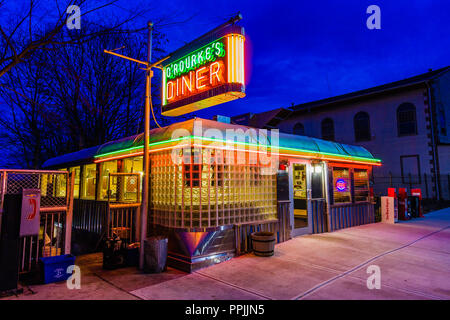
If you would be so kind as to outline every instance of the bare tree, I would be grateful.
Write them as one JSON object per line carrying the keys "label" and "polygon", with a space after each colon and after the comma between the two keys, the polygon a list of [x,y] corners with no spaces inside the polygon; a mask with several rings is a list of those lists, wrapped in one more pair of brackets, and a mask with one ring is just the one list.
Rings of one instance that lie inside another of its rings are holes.
{"label": "bare tree", "polygon": [[[117,0],[110,0],[99,5],[99,1],[73,0],[55,0],[52,15],[47,19],[42,18],[48,13],[39,8],[34,0],[30,0],[23,15],[11,15],[11,20],[1,18],[0,27],[0,144],[6,152],[0,159],[1,165],[37,168],[48,158],[100,144],[104,142],[142,132],[144,97],[144,71],[136,64],[103,53],[103,49],[112,49],[125,46],[120,52],[141,60],[146,59],[146,27],[133,29],[131,20],[149,10],[145,8],[131,11],[105,26],[96,22],[83,18],[81,30],[69,30],[65,27],[67,18],[66,9],[72,3],[81,7],[83,16],[116,4]],[[156,26],[154,33],[154,60],[166,54],[163,49],[167,40]],[[156,74],[152,85],[154,107],[158,108],[159,94],[159,74]],[[160,124],[168,124],[156,110],[156,115]],[[0,14],[4,13],[3,8],[7,2],[0,0]],[[164,25],[164,17],[155,21],[157,26]],[[185,23],[189,20],[169,23]]]}
{"label": "bare tree", "polygon": [[[41,164],[39,160],[41,157],[41,147],[50,128],[45,124],[49,123],[49,107],[51,107],[53,98],[49,94],[49,92],[46,80],[50,78],[46,66],[46,59],[45,54],[39,53],[31,59],[17,66],[15,72],[8,73],[3,77],[0,86],[0,95],[3,101],[3,105],[0,109],[1,113],[0,121],[1,133],[1,139],[4,146],[3,150],[11,153],[13,162],[29,168],[37,168]],[[3,152],[3,159],[7,156]],[[18,157],[21,161],[16,161]],[[9,88],[15,88],[13,91]]]}
{"label": "bare tree", "polygon": [[118,60],[114,57],[103,53],[103,48],[116,48],[126,43],[125,53],[140,58],[145,54],[145,45],[141,36],[132,36],[127,34],[102,35],[89,42],[76,47],[72,46],[65,46],[62,50],[54,51],[51,55],[49,67],[55,80],[52,90],[60,109],[61,122],[70,132],[71,136],[78,139],[77,148],[89,147],[131,133],[131,127],[135,127],[138,120],[140,102],[142,94],[144,79],[144,72],[135,64]]}
{"label": "bare tree", "polygon": [[[39,167],[47,158],[101,144],[105,142],[140,132],[144,91],[145,74],[139,65],[103,53],[103,49],[120,47],[127,44],[120,52],[138,59],[145,59],[146,51],[146,33],[134,33],[120,32],[101,34],[87,42],[76,42],[76,37],[84,37],[84,34],[72,34],[73,40],[77,45],[71,44],[48,46],[48,50],[40,51],[6,74],[0,81],[0,100],[4,100],[6,107],[0,105],[2,116],[0,123],[0,132],[4,131],[0,143],[12,147],[16,158],[23,159],[18,165],[33,168]],[[154,44],[158,55],[164,54],[159,47],[164,36],[156,31]],[[99,33],[100,27],[92,26],[80,32]]]}
{"label": "bare tree", "polygon": [[[73,37],[67,36],[67,32],[66,23],[69,16],[66,12],[67,8],[72,5],[76,5],[82,9],[87,6],[87,9],[81,11],[81,17],[87,17],[91,14],[114,4],[120,0],[96,1],[97,5],[88,7],[94,1],[80,0],[55,0],[52,8],[48,8],[48,2],[44,13],[42,8],[38,7],[39,1],[30,0],[23,14],[18,13],[6,27],[3,21],[0,25],[0,77],[4,76],[6,73],[19,64],[23,62],[32,55],[39,51],[46,50],[51,46],[60,46],[74,43]],[[136,10],[133,12],[130,11],[113,25],[106,28],[90,32],[84,32],[81,37],[77,37],[76,41],[79,43],[88,41],[102,34],[115,32],[138,16],[143,14],[146,10]],[[23,39],[23,34],[27,34],[27,41],[18,41],[17,38]],[[2,9],[6,6],[4,2],[0,1],[0,8]],[[46,21],[45,28],[41,28],[42,21]],[[48,16],[55,17],[50,22]]]}

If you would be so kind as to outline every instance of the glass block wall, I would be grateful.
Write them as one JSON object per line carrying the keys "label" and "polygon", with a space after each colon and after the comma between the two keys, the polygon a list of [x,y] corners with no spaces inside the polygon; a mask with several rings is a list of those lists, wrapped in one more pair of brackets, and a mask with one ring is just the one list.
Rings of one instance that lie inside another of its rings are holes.
{"label": "glass block wall", "polygon": [[[229,161],[217,152],[204,149],[201,151],[193,152],[190,161],[184,161],[179,164],[172,161],[171,150],[157,153],[151,155],[151,218],[154,223],[165,227],[184,228],[200,228],[215,227],[233,224],[272,220],[277,218],[276,205],[276,175],[267,175],[261,174],[261,166],[256,164],[250,164],[246,161],[240,165],[236,160],[239,155],[234,155],[234,161]],[[211,161],[211,155],[217,160]]]}

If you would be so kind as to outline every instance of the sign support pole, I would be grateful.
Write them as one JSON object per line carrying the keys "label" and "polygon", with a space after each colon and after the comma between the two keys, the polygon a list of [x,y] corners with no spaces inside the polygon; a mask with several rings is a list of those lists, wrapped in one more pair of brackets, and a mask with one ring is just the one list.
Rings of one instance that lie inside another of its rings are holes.
{"label": "sign support pole", "polygon": [[113,51],[123,48],[123,47],[111,51],[105,49],[104,52],[145,66],[145,68],[141,68],[146,71],[145,99],[144,122],[144,143],[143,168],[144,172],[143,177],[143,190],[140,217],[140,244],[139,267],[143,271],[144,265],[144,243],[147,233],[147,221],[149,197],[150,165],[149,152],[150,122],[151,90],[151,79],[153,76],[152,68],[157,68],[162,69],[160,63],[170,58],[170,55],[152,64],[151,65],[152,51],[152,38],[153,22],[148,22],[148,50],[147,61],[142,61],[119,54]]}
{"label": "sign support pole", "polygon": [[[149,147],[150,125],[150,110],[151,88],[152,71],[150,67],[146,71],[146,93],[144,119],[144,151],[143,164],[144,168],[143,187],[142,201],[141,205],[140,234],[140,246],[139,269],[143,270],[145,257],[144,252],[144,244],[147,233],[148,199],[149,201]],[[148,21],[148,53],[147,60],[148,66],[150,66],[152,51],[152,31],[153,23]]]}

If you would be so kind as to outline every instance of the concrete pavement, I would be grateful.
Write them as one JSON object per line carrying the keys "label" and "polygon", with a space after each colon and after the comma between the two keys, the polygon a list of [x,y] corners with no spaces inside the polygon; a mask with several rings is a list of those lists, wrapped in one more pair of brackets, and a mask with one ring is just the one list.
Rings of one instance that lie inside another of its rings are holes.
{"label": "concrete pavement", "polygon": [[[82,268],[82,290],[67,290],[65,283],[31,286],[25,289],[25,294],[8,299],[203,299],[383,299],[450,299],[450,208],[427,214],[424,218],[417,219],[392,225],[379,223],[355,227],[331,233],[301,236],[276,246],[275,256],[268,258],[257,257],[251,254],[238,257],[226,262],[189,274],[172,269],[162,274],[141,274],[134,268],[128,268],[111,271],[101,270],[101,255],[90,255],[77,258],[77,262]],[[371,265],[379,266],[381,273],[381,289],[368,289],[366,283],[368,276],[367,267]]]}

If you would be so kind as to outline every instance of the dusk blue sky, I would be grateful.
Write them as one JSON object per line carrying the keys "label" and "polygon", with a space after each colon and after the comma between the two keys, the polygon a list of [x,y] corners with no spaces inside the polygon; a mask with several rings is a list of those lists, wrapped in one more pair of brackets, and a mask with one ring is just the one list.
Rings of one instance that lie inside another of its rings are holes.
{"label": "dusk blue sky", "polygon": [[[170,39],[169,51],[198,36],[240,11],[244,18],[240,24],[245,27],[248,45],[251,52],[251,70],[246,98],[195,113],[200,116],[211,116],[215,114],[234,115],[246,112],[258,112],[342,94],[398,80],[425,72],[430,68],[435,69],[450,65],[450,25],[448,21],[450,9],[450,1],[411,0],[405,1],[365,0],[279,1],[206,1],[166,0],[155,6],[155,11],[168,12],[172,10],[181,17],[195,16],[189,23],[162,29]],[[367,6],[377,4],[381,9],[381,30],[367,30]]]}
{"label": "dusk blue sky", "polygon": [[[450,9],[450,0],[369,0],[272,1],[218,0],[167,0],[159,1],[141,0],[135,1],[121,0],[114,5],[89,14],[89,19],[108,19],[109,15],[121,16],[142,8],[152,8],[149,12],[134,21],[135,26],[145,26],[147,21],[167,17],[162,26],[155,26],[167,35],[169,41],[166,50],[170,52],[210,30],[239,12],[243,15],[242,25],[246,31],[249,67],[247,71],[248,83],[245,98],[200,111],[196,115],[206,117],[218,114],[231,116],[247,112],[259,112],[338,95],[398,80],[438,68],[450,65],[450,25],[448,21]],[[381,8],[381,30],[367,30],[367,7],[374,4]],[[21,5],[26,7],[29,2],[24,0],[6,2],[6,9],[0,13],[1,20],[20,12]],[[53,14],[46,3],[54,6],[54,2],[40,0],[39,5],[48,11],[45,16]],[[91,6],[109,1],[93,0],[87,3]],[[192,17],[187,23],[169,24],[175,21],[182,21]]]}

